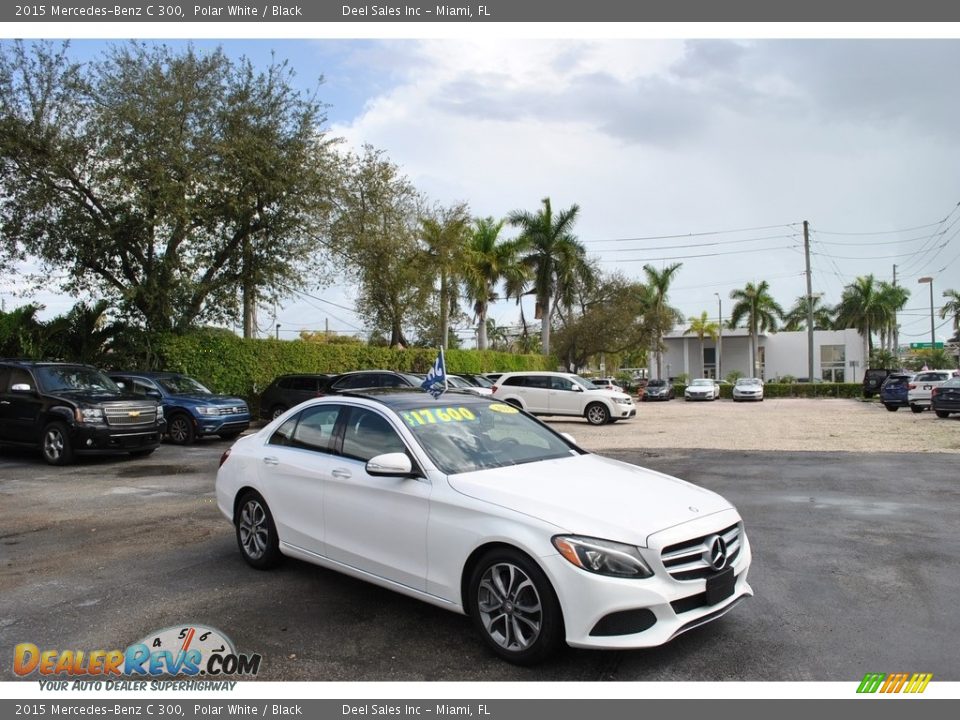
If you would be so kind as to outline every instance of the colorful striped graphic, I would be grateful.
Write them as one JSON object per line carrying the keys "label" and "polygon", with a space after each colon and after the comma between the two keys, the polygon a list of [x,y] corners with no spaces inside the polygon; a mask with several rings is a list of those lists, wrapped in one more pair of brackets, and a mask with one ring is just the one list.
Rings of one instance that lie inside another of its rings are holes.
{"label": "colorful striped graphic", "polygon": [[866,673],[858,688],[856,693],[884,693],[888,694],[899,693],[907,693],[914,694],[923,693],[933,676],[931,673],[894,673],[890,674],[882,673]]}

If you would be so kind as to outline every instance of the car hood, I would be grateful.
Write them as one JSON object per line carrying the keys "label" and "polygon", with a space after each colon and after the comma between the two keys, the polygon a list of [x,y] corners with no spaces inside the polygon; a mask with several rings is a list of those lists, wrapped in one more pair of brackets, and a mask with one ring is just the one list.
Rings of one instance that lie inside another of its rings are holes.
{"label": "car hood", "polygon": [[513,510],[556,526],[559,532],[573,533],[645,546],[650,535],[674,526],[732,508],[731,504],[715,493],[670,476],[600,456],[588,454],[530,464],[517,465],[450,476],[449,482],[453,489],[467,496]]}
{"label": "car hood", "polygon": [[196,394],[182,394],[172,395],[171,398],[180,401],[185,401],[199,405],[226,406],[246,405],[246,401],[240,398],[220,395],[198,393]]}
{"label": "car hood", "polygon": [[118,394],[105,391],[85,390],[58,390],[50,393],[50,395],[67,399],[81,404],[92,405],[98,405],[106,403],[130,403],[132,402],[141,403],[157,404],[154,400],[127,393]]}
{"label": "car hood", "polygon": [[602,394],[603,396],[621,400],[626,399],[631,399],[631,397],[625,393],[604,388],[592,389],[588,389],[584,391],[588,396]]}
{"label": "car hood", "polygon": [[686,392],[695,393],[702,393],[706,394],[715,392],[714,388],[709,386],[690,386],[685,389]]}

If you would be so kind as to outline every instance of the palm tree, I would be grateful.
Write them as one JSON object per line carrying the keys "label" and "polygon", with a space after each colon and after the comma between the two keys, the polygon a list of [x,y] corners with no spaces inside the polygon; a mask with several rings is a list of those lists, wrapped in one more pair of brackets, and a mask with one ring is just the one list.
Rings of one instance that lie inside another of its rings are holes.
{"label": "palm tree", "polygon": [[647,300],[649,308],[646,320],[652,332],[653,349],[657,357],[657,378],[662,378],[662,367],[663,337],[672,330],[675,324],[683,321],[683,315],[676,309],[668,305],[667,300],[669,287],[683,263],[674,263],[660,270],[648,264],[643,267],[646,278],[646,286],[649,292]]}
{"label": "palm tree", "polygon": [[950,289],[943,292],[943,297],[950,299],[942,306],[939,314],[942,319],[946,319],[949,315],[953,315],[953,337],[960,337],[960,291]]}
{"label": "palm tree", "polygon": [[[800,296],[784,316],[784,331],[798,331],[807,329],[808,319],[808,296]],[[810,298],[812,302],[814,330],[827,330],[833,328],[835,309],[822,303],[822,296],[813,294]]]}
{"label": "palm tree", "polygon": [[499,242],[499,235],[505,221],[497,221],[491,217],[475,220],[471,229],[464,257],[462,270],[468,297],[472,303],[478,326],[478,349],[487,350],[488,339],[487,314],[490,302],[496,299],[495,285],[502,280],[518,278],[522,279],[525,275],[524,269],[517,261],[520,244],[516,241]]}
{"label": "palm tree", "polygon": [[687,318],[690,324],[683,334],[694,334],[699,338],[700,351],[699,356],[702,365],[704,356],[704,342],[706,335],[715,341],[718,337],[720,328],[719,324],[715,321],[709,320],[707,311],[703,311],[701,316]]}
{"label": "palm tree", "polygon": [[[861,276],[845,287],[837,311],[836,327],[857,329],[863,340],[864,359],[869,359],[873,348],[872,332],[876,331],[887,330],[894,325],[896,311],[902,308],[909,294],[902,288],[894,288],[890,284],[878,281],[871,275]],[[892,292],[892,288],[902,292]]]}
{"label": "palm tree", "polygon": [[777,332],[778,322],[784,318],[784,311],[769,293],[769,285],[767,281],[762,281],[758,284],[748,283],[744,288],[731,291],[730,298],[735,301],[729,323],[734,328],[744,321],[749,330],[751,341],[751,374],[756,377],[761,376],[758,364],[759,349],[758,344],[760,332]]}
{"label": "palm tree", "polygon": [[[904,308],[910,296],[910,291],[904,287],[881,281],[879,285],[879,300],[881,308],[880,315],[880,324],[876,327],[880,337],[881,347],[891,353],[895,353],[894,340],[897,334],[897,313]],[[888,367],[886,364],[879,367]]]}
{"label": "palm tree", "polygon": [[579,210],[576,204],[554,215],[549,197],[542,201],[542,208],[535,213],[517,210],[508,215],[508,223],[521,229],[519,240],[525,253],[523,261],[532,271],[533,289],[541,314],[541,351],[545,356],[550,354],[550,325],[554,309],[554,299],[566,299],[570,295],[569,280],[586,266],[586,253],[584,248],[571,232]]}
{"label": "palm tree", "polygon": [[458,287],[455,277],[462,265],[469,220],[463,205],[439,212],[435,217],[428,217],[421,220],[421,237],[425,244],[430,264],[439,277],[440,331],[441,345],[445,350],[448,345],[450,310],[459,304]]}

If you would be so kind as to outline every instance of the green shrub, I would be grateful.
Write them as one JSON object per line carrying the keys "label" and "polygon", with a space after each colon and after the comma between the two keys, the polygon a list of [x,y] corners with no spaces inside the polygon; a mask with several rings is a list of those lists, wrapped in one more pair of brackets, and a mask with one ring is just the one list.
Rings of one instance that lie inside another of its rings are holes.
{"label": "green shrub", "polygon": [[[215,333],[202,330],[184,335],[164,337],[160,344],[162,369],[186,374],[196,378],[215,391],[245,398],[255,411],[260,394],[275,377],[291,373],[336,373],[365,369],[384,369],[426,373],[436,360],[437,350],[416,348],[402,350],[364,345],[261,339],[247,340],[228,333]],[[451,374],[527,370],[553,370],[558,365],[555,358],[536,355],[520,355],[494,351],[452,350],[445,351],[447,369]]]}

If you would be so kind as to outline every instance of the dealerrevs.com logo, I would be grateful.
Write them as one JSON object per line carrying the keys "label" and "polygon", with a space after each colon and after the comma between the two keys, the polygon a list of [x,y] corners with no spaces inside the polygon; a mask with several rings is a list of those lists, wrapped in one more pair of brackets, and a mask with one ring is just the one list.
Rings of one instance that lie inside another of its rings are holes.
{"label": "dealerrevs.com logo", "polygon": [[177,676],[218,678],[239,676],[254,677],[259,671],[262,657],[258,654],[239,654],[231,640],[217,629],[197,624],[169,627],[151,634],[124,649],[102,650],[42,649],[32,643],[19,643],[14,650],[14,672],[21,678],[36,673],[44,677],[95,678]]}
{"label": "dealerrevs.com logo", "polygon": [[923,693],[934,676],[930,673],[866,673],[856,692],[869,694],[873,693],[892,694],[902,693],[911,694]]}

